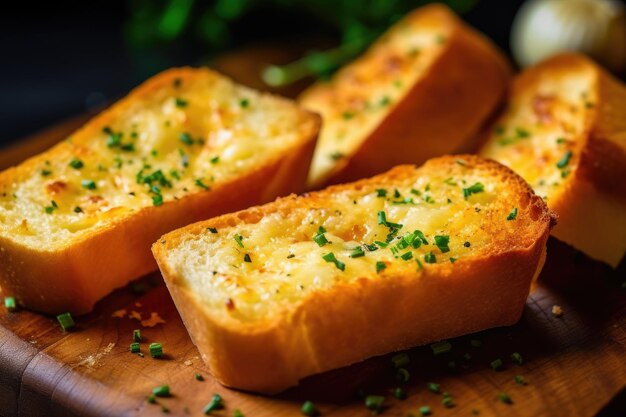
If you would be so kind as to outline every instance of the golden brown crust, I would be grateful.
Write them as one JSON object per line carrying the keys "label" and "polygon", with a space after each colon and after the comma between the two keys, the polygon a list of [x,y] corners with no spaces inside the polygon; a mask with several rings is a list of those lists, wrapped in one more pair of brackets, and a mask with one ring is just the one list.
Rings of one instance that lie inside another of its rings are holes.
{"label": "golden brown crust", "polygon": [[[202,219],[270,201],[279,196],[301,191],[304,186],[320,123],[319,116],[297,109],[308,123],[302,123],[299,141],[284,153],[268,156],[262,164],[233,180],[216,184],[209,192],[192,192],[179,199],[168,201],[158,207],[145,207],[121,218],[112,220],[103,227],[91,230],[64,246],[51,250],[42,249],[21,243],[8,236],[0,236],[0,284],[4,293],[14,296],[21,305],[40,312],[82,314],[90,311],[96,302],[114,289],[124,285],[131,280],[156,269],[156,265],[150,251],[150,245],[163,233]],[[168,85],[178,78],[187,78],[208,70],[184,68],[166,71],[152,78],[134,90],[125,98],[89,122],[72,136],[74,142],[89,144],[88,139],[116,118],[118,114],[141,98],[164,85]],[[43,160],[53,159],[63,152],[67,144],[63,142],[50,150],[0,174],[0,187],[6,187],[32,175]],[[287,99],[277,98],[280,102]]]}
{"label": "golden brown crust", "polygon": [[[476,150],[475,135],[503,99],[511,79],[511,69],[505,58],[490,41],[465,24],[444,5],[434,4],[415,10],[407,19],[438,21],[440,25],[448,27],[450,34],[446,39],[444,47],[426,73],[420,76],[401,100],[390,108],[381,123],[361,141],[356,151],[338,160],[334,170],[317,182],[308,184],[310,188],[317,189],[325,185],[351,181],[380,173],[398,164],[409,163],[420,165],[430,158],[446,154]],[[324,93],[325,86],[321,84],[312,87],[303,93],[299,100],[305,107],[316,102]]]}
{"label": "golden brown crust", "polygon": [[[626,252],[626,180],[626,131],[626,87],[607,72],[588,58],[581,55],[568,53],[559,55],[521,73],[514,81],[508,102],[514,102],[518,96],[531,93],[539,94],[540,85],[552,79],[556,82],[564,77],[577,74],[588,74],[588,85],[584,86],[590,101],[575,116],[584,123],[583,130],[572,139],[572,156],[569,165],[576,167],[560,180],[563,191],[548,198],[548,204],[559,216],[559,224],[553,231],[553,235],[584,252],[591,257],[616,267]],[[541,123],[567,123],[550,113],[550,103],[539,103],[535,101],[533,110],[542,114]],[[501,150],[503,154],[508,150],[520,152],[509,147]],[[494,156],[483,151],[480,153],[485,156]],[[558,161],[560,154],[552,156]],[[572,93],[563,90],[561,94]],[[503,118],[508,113],[505,109]],[[494,126],[499,126],[498,120]],[[525,176],[520,170],[520,175]]]}
{"label": "golden brown crust", "polygon": [[350,184],[336,186],[300,197],[290,196],[264,206],[252,208],[188,226],[163,236],[153,247],[153,252],[174,300],[192,338],[215,377],[225,385],[247,390],[274,393],[296,384],[302,377],[353,363],[375,355],[498,326],[511,325],[519,319],[532,282],[542,267],[546,242],[555,217],[521,178],[500,164],[473,156],[463,155],[462,159],[469,167],[510,186],[528,223],[519,228],[519,238],[509,240],[491,253],[456,262],[431,265],[424,274],[381,275],[384,279],[368,277],[324,291],[313,293],[293,311],[285,311],[273,320],[248,323],[213,315],[170,266],[167,260],[167,252],[193,235],[205,232],[207,227],[225,228],[244,223],[255,223],[273,212],[288,213],[291,209],[302,207],[330,206],[329,196],[344,190],[376,187],[383,183],[392,187],[399,179],[418,176],[420,171],[446,169],[457,163],[458,157],[447,156],[430,161],[421,169],[409,166],[398,167],[384,174]]}

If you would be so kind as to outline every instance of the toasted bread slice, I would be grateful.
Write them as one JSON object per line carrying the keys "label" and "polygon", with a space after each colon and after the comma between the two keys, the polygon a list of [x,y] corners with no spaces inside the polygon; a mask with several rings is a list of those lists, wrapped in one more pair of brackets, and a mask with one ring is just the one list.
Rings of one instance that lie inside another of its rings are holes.
{"label": "toasted bread slice", "polygon": [[318,116],[302,110],[287,100],[257,93],[209,70],[188,68],[167,71],[149,80],[124,99],[92,120],[65,141],[46,152],[0,174],[0,284],[4,293],[15,296],[22,305],[44,312],[54,313],[69,311],[76,314],[88,312],[96,301],[114,289],[156,268],[149,246],[163,233],[198,220],[268,201],[303,189],[320,122]]}
{"label": "toasted bread slice", "polygon": [[510,78],[510,69],[504,57],[488,40],[466,25],[447,7],[439,4],[422,7],[409,14],[386,33],[362,56],[342,69],[328,82],[320,82],[304,92],[298,100],[302,105],[322,115],[324,120],[308,181],[310,188],[315,189],[328,184],[354,180],[380,173],[402,163],[421,164],[430,158],[446,154],[474,150],[477,146],[473,138],[504,97]]}
{"label": "toasted bread slice", "polygon": [[554,236],[584,252],[591,257],[617,267],[626,250],[626,137],[626,87],[590,60],[580,55],[566,54],[548,60],[520,74],[513,84],[507,108],[488,134],[488,140],[480,152],[482,156],[494,159],[511,168],[523,177],[559,216],[559,224],[553,231]]}
{"label": "toasted bread slice", "polygon": [[520,177],[498,163],[473,156],[447,156],[429,161],[421,168],[403,165],[379,176],[298,197],[293,196],[262,206],[204,221],[167,234],[153,245],[153,251],[168,287],[191,336],[215,377],[225,385],[261,392],[277,392],[297,383],[302,377],[356,362],[376,355],[518,321],[532,282],[542,267],[546,242],[553,219],[550,211]]}

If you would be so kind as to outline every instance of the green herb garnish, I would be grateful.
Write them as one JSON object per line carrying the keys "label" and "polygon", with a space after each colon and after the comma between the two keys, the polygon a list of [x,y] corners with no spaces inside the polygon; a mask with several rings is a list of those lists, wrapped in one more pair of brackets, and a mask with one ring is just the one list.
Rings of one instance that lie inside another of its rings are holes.
{"label": "green herb garnish", "polygon": [[377,197],[381,197],[383,198],[387,196],[387,190],[385,189],[376,189]]}
{"label": "green herb garnish", "polygon": [[510,213],[508,215],[506,219],[509,221],[516,220],[518,212],[518,211],[517,207],[514,207]]}
{"label": "green herb garnish", "polygon": [[365,253],[362,246],[356,246],[352,251],[349,256],[352,258],[364,257]]}
{"label": "green herb garnish", "polygon": [[74,327],[75,323],[70,313],[66,311],[66,313],[61,314],[56,317],[58,322],[63,330],[66,331]]}
{"label": "green herb garnish", "polygon": [[484,191],[484,186],[482,183],[478,182],[467,188],[463,188],[463,195],[465,199],[466,199],[473,194],[476,194]]}
{"label": "green herb garnish", "polygon": [[209,415],[213,411],[224,408],[224,406],[222,398],[219,394],[214,394],[210,402],[204,407],[203,412],[205,415]]}
{"label": "green herb garnish", "polygon": [[306,401],[302,404],[301,408],[301,412],[303,415],[310,416],[314,416],[318,415],[318,411],[316,409],[314,405],[311,401]]}
{"label": "green herb garnish", "polygon": [[153,358],[157,358],[162,357],[163,353],[162,343],[155,342],[150,344],[149,347],[150,354]]}
{"label": "green herb garnish", "polygon": [[79,159],[78,158],[74,158],[69,162],[69,166],[73,168],[78,170],[84,167],[84,163]]}
{"label": "green herb garnish", "polygon": [[243,238],[244,237],[238,234],[235,234],[234,239],[238,245],[239,247],[244,248],[244,246],[242,242]]}
{"label": "green herb garnish", "polygon": [[435,237],[434,235],[435,244],[440,250],[442,253],[446,253],[450,251],[449,246],[448,248],[449,240],[449,235],[436,235]]}
{"label": "green herb garnish", "polygon": [[573,154],[571,151],[567,151],[563,157],[556,163],[557,168],[562,169],[566,167],[568,165]]}
{"label": "green herb garnish", "polygon": [[181,142],[189,146],[193,145],[195,142],[189,133],[185,132],[184,132],[180,134],[179,139]]}
{"label": "green herb garnish", "polygon": [[385,398],[382,396],[372,395],[368,395],[365,399],[365,406],[369,409],[376,412],[380,412],[383,408]]}
{"label": "green herb garnish", "polygon": [[506,393],[505,392],[501,392],[498,396],[498,400],[503,403],[508,404],[512,404],[513,402],[509,395]]}
{"label": "green herb garnish", "polygon": [[385,263],[381,261],[377,261],[376,264],[376,273],[379,273],[385,269],[386,269],[386,265]]}
{"label": "green herb garnish", "polygon": [[5,297],[4,300],[4,305],[8,312],[13,312],[17,310],[17,305],[16,301],[14,297]]}
{"label": "green herb garnish", "polygon": [[398,368],[396,372],[396,378],[397,380],[405,383],[409,381],[410,379],[410,374],[407,369],[403,368]]}
{"label": "green herb garnish", "polygon": [[317,233],[314,235],[313,240],[321,247],[329,243],[329,242],[325,236],[325,234],[323,234],[327,231],[321,226],[320,226]]}
{"label": "green herb garnish", "polygon": [[130,344],[130,352],[133,353],[139,353],[140,351],[140,345],[138,342],[134,342]]}
{"label": "green herb garnish", "polygon": [[405,391],[402,388],[398,387],[394,390],[394,397],[398,399],[402,400],[406,399],[407,395]]}
{"label": "green herb garnish", "polygon": [[202,179],[203,178],[199,178],[194,181],[194,183],[195,185],[205,190],[210,190],[210,187],[205,184],[204,183]]}
{"label": "green herb garnish", "polygon": [[96,183],[92,180],[82,180],[81,183],[82,187],[89,190],[94,190],[97,188]]}
{"label": "green herb garnish", "polygon": [[436,257],[432,251],[430,251],[430,252],[424,255],[424,261],[427,263],[432,264],[436,263]]}
{"label": "green herb garnish", "polygon": [[200,381],[204,381],[204,379],[203,375],[199,373],[195,373],[194,378],[196,379],[194,380]]}
{"label": "green herb garnish", "polygon": [[239,104],[241,108],[248,108],[250,104],[250,103],[249,99],[245,98],[244,98],[239,101]]}
{"label": "green herb garnish", "polygon": [[245,254],[244,257],[244,262],[251,263],[251,258],[249,254]]}
{"label": "green herb garnish", "polygon": [[211,227],[206,228],[211,232],[209,233],[215,234],[219,233],[218,232],[217,228]]}
{"label": "green herb garnish", "polygon": [[50,206],[46,206],[44,209],[47,214],[51,214],[54,210],[58,209],[58,205],[57,204],[53,199],[50,204]]}
{"label": "green herb garnish", "polygon": [[218,163],[220,159],[220,157],[218,156],[216,156],[210,159],[210,163],[214,165]]}
{"label": "green herb garnish", "polygon": [[431,382],[427,384],[428,391],[429,390],[434,393],[440,393],[440,385],[436,383]]}
{"label": "green herb garnish", "polygon": [[136,342],[141,342],[142,340],[141,331],[140,329],[137,329],[133,330],[133,341]]}
{"label": "green herb garnish", "polygon": [[337,268],[338,269],[342,271],[346,270],[345,269],[345,263],[342,262],[338,260],[332,252],[330,252],[322,256],[322,257],[325,261],[330,263],[334,263]]}
{"label": "green herb garnish", "polygon": [[502,360],[498,358],[490,363],[491,368],[495,371],[497,371],[501,370],[503,366],[503,362]]}
{"label": "green herb garnish", "polygon": [[187,106],[188,105],[188,101],[181,98],[175,98],[175,103],[176,107],[183,108]]}
{"label": "green herb garnish", "polygon": [[430,407],[428,406],[421,406],[419,409],[420,415],[423,417],[431,415],[432,412]]}
{"label": "green herb garnish", "polygon": [[523,364],[523,359],[521,354],[517,352],[515,352],[510,355],[511,360],[516,364],[521,365]]}
{"label": "green herb garnish", "polygon": [[451,343],[447,341],[439,341],[441,342],[434,343],[430,345],[431,348],[434,355],[437,355],[447,353],[451,351],[452,347]]}

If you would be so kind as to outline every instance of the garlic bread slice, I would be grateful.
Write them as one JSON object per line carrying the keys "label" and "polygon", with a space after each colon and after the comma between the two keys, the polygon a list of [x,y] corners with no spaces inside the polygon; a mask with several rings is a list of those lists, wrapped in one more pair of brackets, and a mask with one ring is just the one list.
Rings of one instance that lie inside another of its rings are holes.
{"label": "garlic bread slice", "polygon": [[225,385],[247,390],[275,393],[295,384],[305,376],[348,365],[372,356],[494,327],[513,324],[519,319],[532,282],[543,266],[546,242],[554,218],[549,210],[520,177],[498,163],[473,156],[448,156],[428,161],[423,167],[401,166],[379,176],[301,196],[280,199],[275,202],[191,225],[163,236],[152,248],[171,294],[193,340],[215,377]]}
{"label": "garlic bread slice", "polygon": [[47,313],[71,312],[75,314],[89,312],[95,302],[114,289],[157,268],[149,248],[151,243],[164,233],[195,221],[272,200],[279,196],[302,190],[319,126],[319,118],[287,100],[262,94],[238,85],[210,70],[185,68],[167,71],[152,78],[55,147],[15,167],[0,173],[0,284],[4,293],[15,297],[21,305]]}
{"label": "garlic bread slice", "polygon": [[582,251],[591,257],[617,267],[626,252],[626,142],[626,87],[589,59],[580,55],[566,54],[548,60],[520,74],[514,81],[506,109],[496,122],[480,154],[485,157],[494,159],[509,167],[522,176],[559,216],[559,224],[553,230],[554,236]]}
{"label": "garlic bread slice", "polygon": [[328,81],[319,82],[304,92],[298,99],[302,105],[322,115],[324,120],[308,180],[310,188],[316,189],[328,184],[355,180],[380,173],[402,163],[421,164],[431,157],[472,150],[478,145],[472,139],[504,97],[510,80],[510,70],[505,58],[490,41],[468,26],[444,5],[436,4],[416,9],[393,26],[359,58],[342,68]]}

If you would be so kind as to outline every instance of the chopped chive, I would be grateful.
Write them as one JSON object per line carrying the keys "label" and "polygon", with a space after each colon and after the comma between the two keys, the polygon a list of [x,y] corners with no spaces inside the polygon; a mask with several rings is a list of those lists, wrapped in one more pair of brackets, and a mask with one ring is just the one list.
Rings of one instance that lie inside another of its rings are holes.
{"label": "chopped chive", "polygon": [[563,144],[567,142],[567,139],[563,137],[560,137],[556,139],[556,143],[559,144]]}
{"label": "chopped chive", "polygon": [[249,254],[245,254],[244,257],[244,262],[251,263],[251,258]]}
{"label": "chopped chive", "polygon": [[74,206],[73,212],[76,213],[82,213],[83,211],[81,207],[77,206],[75,208]]}
{"label": "chopped chive", "polygon": [[[320,229],[316,235],[314,235],[313,239],[318,245],[318,246],[322,247],[327,244],[329,243],[329,242],[325,236],[324,231],[323,233]],[[324,230],[325,231],[326,230],[322,228],[322,230]]]}
{"label": "chopped chive", "polygon": [[503,362],[502,360],[498,358],[490,363],[491,368],[495,371],[497,371],[501,370],[503,366]]}
{"label": "chopped chive", "polygon": [[396,389],[395,387],[394,394],[395,398],[402,400],[406,399],[407,395],[405,391],[402,388],[398,387]]}
{"label": "chopped chive", "polygon": [[163,197],[161,194],[157,194],[153,196],[152,197],[153,206],[159,206],[163,204]]}
{"label": "chopped chive", "polygon": [[484,186],[482,183],[478,182],[467,188],[462,188],[464,198],[466,199],[473,194],[476,194],[484,191]]}
{"label": "chopped chive", "polygon": [[407,369],[403,368],[398,368],[396,372],[396,378],[397,380],[405,383],[409,381],[410,377],[410,374]]}
{"label": "chopped chive", "polygon": [[395,368],[400,368],[405,367],[410,364],[410,359],[407,353],[401,353],[394,355],[391,359],[391,360]]}
{"label": "chopped chive", "polygon": [[387,190],[385,189],[376,189],[377,197],[383,197],[383,198],[387,196]]}
{"label": "chopped chive", "polygon": [[4,305],[8,312],[13,312],[17,310],[17,305],[16,301],[14,297],[5,297],[4,300]]}
{"label": "chopped chive", "polygon": [[199,373],[195,373],[194,378],[196,379],[194,380],[200,381],[204,381],[204,377]]}
{"label": "chopped chive", "polygon": [[176,107],[183,108],[187,106],[188,105],[188,101],[181,98],[175,98],[175,103]]}
{"label": "chopped chive", "polygon": [[498,396],[498,400],[503,403],[508,404],[512,404],[513,402],[509,395],[506,393],[505,392],[501,392]]}
{"label": "chopped chive", "polygon": [[516,364],[521,365],[523,364],[523,359],[521,354],[517,352],[515,352],[510,355],[511,360]]}
{"label": "chopped chive", "polygon": [[381,261],[377,261],[376,264],[376,273],[379,273],[385,269],[386,269],[386,265],[385,263]]}
{"label": "chopped chive", "polygon": [[430,345],[434,355],[437,355],[450,352],[452,348],[452,344],[447,341],[439,341],[441,342],[434,343]]}
{"label": "chopped chive", "polygon": [[193,145],[195,141],[193,139],[190,134],[186,132],[182,132],[179,137],[179,140],[183,143],[190,146],[191,145]]}
{"label": "chopped chive", "polygon": [[155,404],[156,402],[156,396],[154,394],[150,394],[147,398],[147,402],[151,404]]}
{"label": "chopped chive", "polygon": [[288,255],[287,258],[288,259],[294,258],[295,256],[296,255],[292,253]]}
{"label": "chopped chive", "polygon": [[516,384],[522,385],[526,385],[526,383],[524,377],[520,375],[515,375],[514,378],[514,382],[515,380]]}
{"label": "chopped chive", "polygon": [[97,188],[96,183],[92,180],[82,180],[81,183],[82,187],[89,190],[94,190]]}
{"label": "chopped chive", "polygon": [[332,160],[337,161],[345,157],[345,156],[343,153],[339,152],[334,152],[329,155],[329,156]]}
{"label": "chopped chive", "polygon": [[413,253],[411,252],[407,252],[402,255],[401,254],[401,259],[405,260],[409,260],[412,259],[413,255]]}
{"label": "chopped chive", "polygon": [[379,412],[383,409],[384,399],[386,399],[382,396],[372,395],[368,395],[365,399],[365,406],[369,409],[373,411]]}
{"label": "chopped chive", "polygon": [[436,235],[435,237],[434,235],[435,244],[440,250],[443,253],[449,252],[450,250],[448,246],[449,242],[449,235]]}
{"label": "chopped chive", "polygon": [[352,258],[356,258],[365,256],[365,253],[362,246],[359,246],[355,247],[349,256]]}
{"label": "chopped chive", "polygon": [[419,259],[417,258],[415,258],[417,266],[417,270],[419,271],[423,270],[423,265]]}
{"label": "chopped chive", "polygon": [[157,358],[162,357],[163,353],[162,344],[157,342],[158,343],[151,343],[149,346],[150,355],[154,358]]}
{"label": "chopped chive", "polygon": [[427,263],[431,264],[436,263],[436,257],[433,253],[432,251],[424,255],[424,261]]}
{"label": "chopped chive", "polygon": [[[417,230],[414,232],[416,236],[423,244],[428,245],[428,241],[425,236],[423,232],[419,230]],[[414,240],[413,246],[417,248],[420,246],[415,246],[415,242]]]}
{"label": "chopped chive", "polygon": [[219,233],[218,232],[217,228],[211,227],[206,228],[211,232],[209,233],[215,234]]}
{"label": "chopped chive", "polygon": [[244,248],[244,246],[242,242],[243,237],[241,235],[237,234],[235,234],[234,239],[235,240],[239,247]]}
{"label": "chopped chive", "polygon": [[194,180],[195,185],[205,190],[210,190],[210,186],[209,188],[206,184],[204,184],[202,179],[201,178]]}
{"label": "chopped chive", "polygon": [[428,391],[429,390],[434,393],[440,393],[440,385],[436,383],[431,382],[427,384]]}
{"label": "chopped chive", "polygon": [[137,329],[133,330],[133,341],[136,342],[141,342],[142,340],[141,331],[140,329]]}
{"label": "chopped chive", "polygon": [[388,243],[380,241],[374,241],[375,244],[381,248],[386,248],[388,245]]}
{"label": "chopped chive", "polygon": [[214,394],[210,402],[204,407],[203,412],[205,415],[209,415],[213,411],[224,408],[224,406],[222,398],[219,394]]}
{"label": "chopped chive", "polygon": [[40,171],[41,175],[41,176],[45,177],[51,175],[52,173],[52,171],[47,169],[43,169]]}
{"label": "chopped chive", "polygon": [[453,264],[459,259],[456,257],[450,257],[449,259],[452,264]]}
{"label": "chopped chive", "polygon": [[172,394],[170,394],[170,389],[168,385],[160,385],[162,386],[155,387],[152,391],[153,394],[157,397],[168,397]]}
{"label": "chopped chive", "polygon": [[342,113],[342,117],[345,121],[346,120],[352,119],[355,115],[355,113],[350,111],[345,111]]}
{"label": "chopped chive", "polygon": [[314,416],[318,415],[318,411],[316,409],[314,405],[311,401],[306,401],[302,404],[301,408],[301,412],[303,415],[310,416]]}
{"label": "chopped chive", "polygon": [[518,211],[517,207],[514,207],[510,213],[508,215],[506,219],[509,221],[515,220],[517,217]]}
{"label": "chopped chive", "polygon": [[386,215],[384,211],[379,211],[378,214],[378,224],[381,225],[387,225]]}
{"label": "chopped chive", "polygon": [[566,167],[568,165],[573,154],[571,151],[567,151],[563,157],[556,163],[557,168],[562,169]]}
{"label": "chopped chive", "polygon": [[421,406],[419,409],[420,415],[423,417],[431,415],[432,412],[430,407],[428,406]]}
{"label": "chopped chive", "polygon": [[345,269],[345,263],[342,262],[338,260],[332,252],[330,252],[322,256],[322,257],[325,261],[330,263],[330,262],[334,263],[337,268],[338,269],[342,271],[346,270]]}
{"label": "chopped chive", "polygon": [[61,327],[64,331],[66,331],[74,327],[75,323],[70,313],[66,311],[66,313],[61,314],[56,317]]}
{"label": "chopped chive", "polygon": [[249,99],[245,98],[244,98],[239,101],[239,103],[240,107],[245,108],[249,107],[250,103]]}
{"label": "chopped chive", "polygon": [[78,170],[84,167],[84,163],[79,159],[78,158],[74,158],[69,162],[69,166],[73,168]]}
{"label": "chopped chive", "polygon": [[218,163],[220,159],[220,157],[218,156],[216,156],[210,159],[210,163],[214,165]]}
{"label": "chopped chive", "polygon": [[140,345],[138,342],[134,342],[130,344],[130,352],[133,353],[139,353],[140,351]]}
{"label": "chopped chive", "polygon": [[444,407],[449,408],[453,408],[455,405],[452,398],[449,394],[445,393],[443,395],[442,404]]}
{"label": "chopped chive", "polygon": [[238,409],[235,409],[233,413],[233,417],[245,417],[243,413]]}
{"label": "chopped chive", "polygon": [[49,214],[51,214],[54,210],[58,208],[58,206],[57,204],[53,199],[50,204],[50,206],[47,206],[44,208],[46,213]]}

